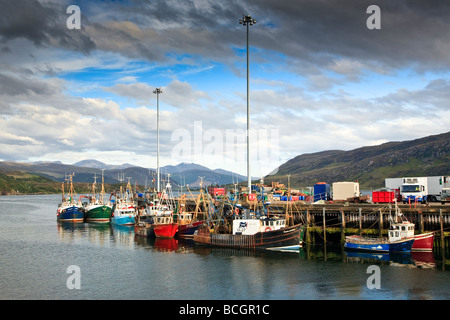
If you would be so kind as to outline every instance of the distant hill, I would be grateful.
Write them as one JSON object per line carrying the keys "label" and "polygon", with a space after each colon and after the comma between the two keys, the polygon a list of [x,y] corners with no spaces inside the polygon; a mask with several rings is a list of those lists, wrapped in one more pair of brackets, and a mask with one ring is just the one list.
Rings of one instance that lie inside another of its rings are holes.
{"label": "distant hill", "polygon": [[88,160],[83,160],[73,164],[73,166],[83,167],[101,169],[125,169],[130,167],[134,167],[134,165],[126,163],[121,165],[109,165],[94,159],[86,159]]}
{"label": "distant hill", "polygon": [[[102,169],[104,169],[104,182],[107,184],[126,184],[130,178],[130,184],[143,186],[154,187],[156,183],[156,174],[155,169],[151,169],[125,164],[119,166],[106,164],[102,162],[92,159],[88,159],[76,163],[72,165],[64,164],[57,162],[42,162],[28,163],[10,162],[6,161],[0,162],[0,182],[0,191],[8,194],[27,189],[19,189],[15,186],[14,177],[20,177],[20,183],[25,185],[32,182],[28,177],[42,177],[47,179],[46,182],[52,181],[59,182],[63,182],[67,174],[75,173],[73,180],[76,183],[86,183],[91,184],[96,176],[99,184],[101,180]],[[167,174],[171,175],[170,179],[173,189],[178,189],[181,185],[185,186],[188,185],[192,188],[199,187],[201,179],[203,179],[203,186],[214,184],[224,185],[233,183],[238,177],[240,181],[245,181],[245,177],[236,174],[225,170],[219,169],[213,170],[200,165],[182,163],[176,166],[169,166],[161,167],[160,173],[162,183],[168,179]],[[13,177],[13,181],[7,177]]]}
{"label": "distant hill", "polygon": [[172,178],[180,182],[180,184],[188,184],[192,187],[199,187],[202,180],[203,182],[203,186],[212,185],[224,185],[239,181],[239,182],[246,181],[246,176],[241,175],[222,169],[216,169],[212,170],[204,166],[192,163],[181,163],[175,166],[167,166],[161,167],[161,173],[171,174]]}
{"label": "distant hill", "polygon": [[[450,175],[450,132],[409,141],[385,143],[377,146],[363,147],[348,151],[336,150],[331,150],[308,154],[299,155],[280,166],[276,175],[271,175],[264,178],[266,184],[275,181],[287,184],[287,177],[289,173],[291,186],[295,188],[311,186],[318,182],[359,181],[362,188],[378,188],[384,186],[384,179],[390,177],[415,176]],[[156,180],[156,170],[125,164],[118,166],[105,164],[93,159],[87,159],[71,165],[54,162],[21,163],[4,161],[0,163],[0,192],[8,193],[25,191],[36,192],[44,188],[50,191],[55,187],[49,182],[54,181],[63,182],[66,174],[75,173],[74,182],[91,184],[97,175],[97,182],[101,181],[101,169],[105,169],[104,174],[105,183],[110,184],[127,183],[129,177],[132,185],[137,185],[153,187]],[[204,166],[191,163],[182,163],[175,166],[166,166],[161,168],[161,180],[167,180],[166,174],[170,174],[173,188],[177,189],[179,185],[188,185],[193,188],[198,186],[203,178],[203,187],[212,184],[224,185],[233,183],[239,178],[239,182],[246,181],[246,177],[221,169],[212,170]]]}
{"label": "distant hill", "polygon": [[375,146],[363,147],[348,151],[336,150],[331,150],[308,154],[302,154],[288,161],[279,167],[278,171],[275,175],[265,176],[265,184],[276,180],[285,184],[289,173],[291,186],[311,186],[318,182],[325,182],[330,183],[342,181],[358,181],[362,187],[371,187],[375,188],[384,187],[384,179],[391,177],[446,175],[450,174],[450,132],[445,133],[409,141],[397,142],[390,142]]}

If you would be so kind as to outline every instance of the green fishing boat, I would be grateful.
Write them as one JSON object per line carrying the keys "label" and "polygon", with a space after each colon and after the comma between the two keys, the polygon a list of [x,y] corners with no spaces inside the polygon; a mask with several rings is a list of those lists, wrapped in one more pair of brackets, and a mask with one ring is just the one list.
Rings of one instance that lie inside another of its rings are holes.
{"label": "green fishing boat", "polygon": [[113,205],[110,201],[106,201],[104,188],[103,169],[102,172],[102,189],[100,194],[97,198],[96,191],[96,177],[94,177],[94,182],[92,188],[92,193],[90,197],[90,202],[86,206],[85,218],[86,222],[109,223],[111,219],[113,211]]}

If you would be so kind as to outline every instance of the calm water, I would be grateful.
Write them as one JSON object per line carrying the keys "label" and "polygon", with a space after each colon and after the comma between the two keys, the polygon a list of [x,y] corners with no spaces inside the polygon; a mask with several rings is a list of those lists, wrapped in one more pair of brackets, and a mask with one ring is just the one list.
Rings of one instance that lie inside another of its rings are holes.
{"label": "calm water", "polygon": [[[297,253],[248,254],[248,252],[211,249],[180,241],[149,241],[135,237],[132,228],[90,224],[68,225],[56,223],[56,209],[60,198],[59,194],[42,196],[0,196],[0,299],[110,299],[231,300],[364,299],[450,299],[450,267],[437,255],[429,257],[397,257],[395,261],[384,261],[364,256],[348,257],[339,246],[310,246]],[[380,272],[380,289],[367,288],[368,267],[372,265],[378,265]],[[80,289],[68,289],[67,281],[71,274],[66,271],[70,265],[78,266],[80,271]]]}

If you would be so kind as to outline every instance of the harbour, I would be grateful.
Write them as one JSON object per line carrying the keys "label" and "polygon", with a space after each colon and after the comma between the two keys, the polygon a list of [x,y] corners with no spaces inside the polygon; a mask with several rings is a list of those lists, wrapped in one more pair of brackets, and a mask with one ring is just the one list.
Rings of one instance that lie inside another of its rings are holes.
{"label": "harbour", "polygon": [[[442,251],[436,244],[432,253],[418,253],[391,255],[348,253],[339,242],[331,241],[331,210],[327,230],[327,242],[320,241],[320,231],[315,233],[316,241],[303,244],[299,252],[276,252],[200,246],[187,239],[170,238],[166,239],[136,237],[133,227],[99,223],[62,223],[55,220],[55,204],[61,195],[0,196],[0,232],[2,256],[1,299],[47,299],[51,300],[82,299],[103,299],[124,300],[131,299],[166,300],[297,300],[301,299],[314,300],[354,299],[369,300],[389,299],[408,300],[420,299],[443,300],[450,298],[450,293],[447,285],[450,279],[448,260],[450,253],[447,246]],[[371,289],[367,288],[368,268],[374,265],[379,266],[381,274],[381,289]],[[67,284],[69,276],[68,267],[74,265],[80,267],[81,277],[80,289],[68,289]]]}

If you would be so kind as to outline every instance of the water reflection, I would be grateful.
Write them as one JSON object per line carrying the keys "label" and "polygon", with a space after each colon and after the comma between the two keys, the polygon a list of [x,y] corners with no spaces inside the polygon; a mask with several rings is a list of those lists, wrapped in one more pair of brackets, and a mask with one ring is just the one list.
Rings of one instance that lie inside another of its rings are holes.
{"label": "water reflection", "polygon": [[186,253],[193,253],[201,255],[262,257],[286,259],[290,258],[310,260],[337,261],[348,263],[378,264],[407,266],[419,268],[436,268],[436,264],[435,255],[431,252],[417,252],[397,254],[366,253],[345,251],[341,245],[306,245],[297,253],[289,252],[259,251],[244,249],[218,248],[214,248],[196,244],[192,240],[175,238],[169,239],[147,238],[136,235],[133,227],[117,225],[88,223],[76,224],[70,223],[58,222],[57,226],[59,238],[64,242],[72,243],[81,242],[88,242],[95,245],[102,246],[119,246],[125,248],[132,249],[141,248],[161,252]]}
{"label": "water reflection", "polygon": [[328,246],[307,246],[303,248],[305,252],[305,258],[316,260],[318,259],[327,260],[341,261],[345,263],[383,264],[388,265],[401,265],[420,268],[436,268],[436,263],[433,252],[421,252],[399,253],[371,253],[347,251],[340,245],[330,245]]}

